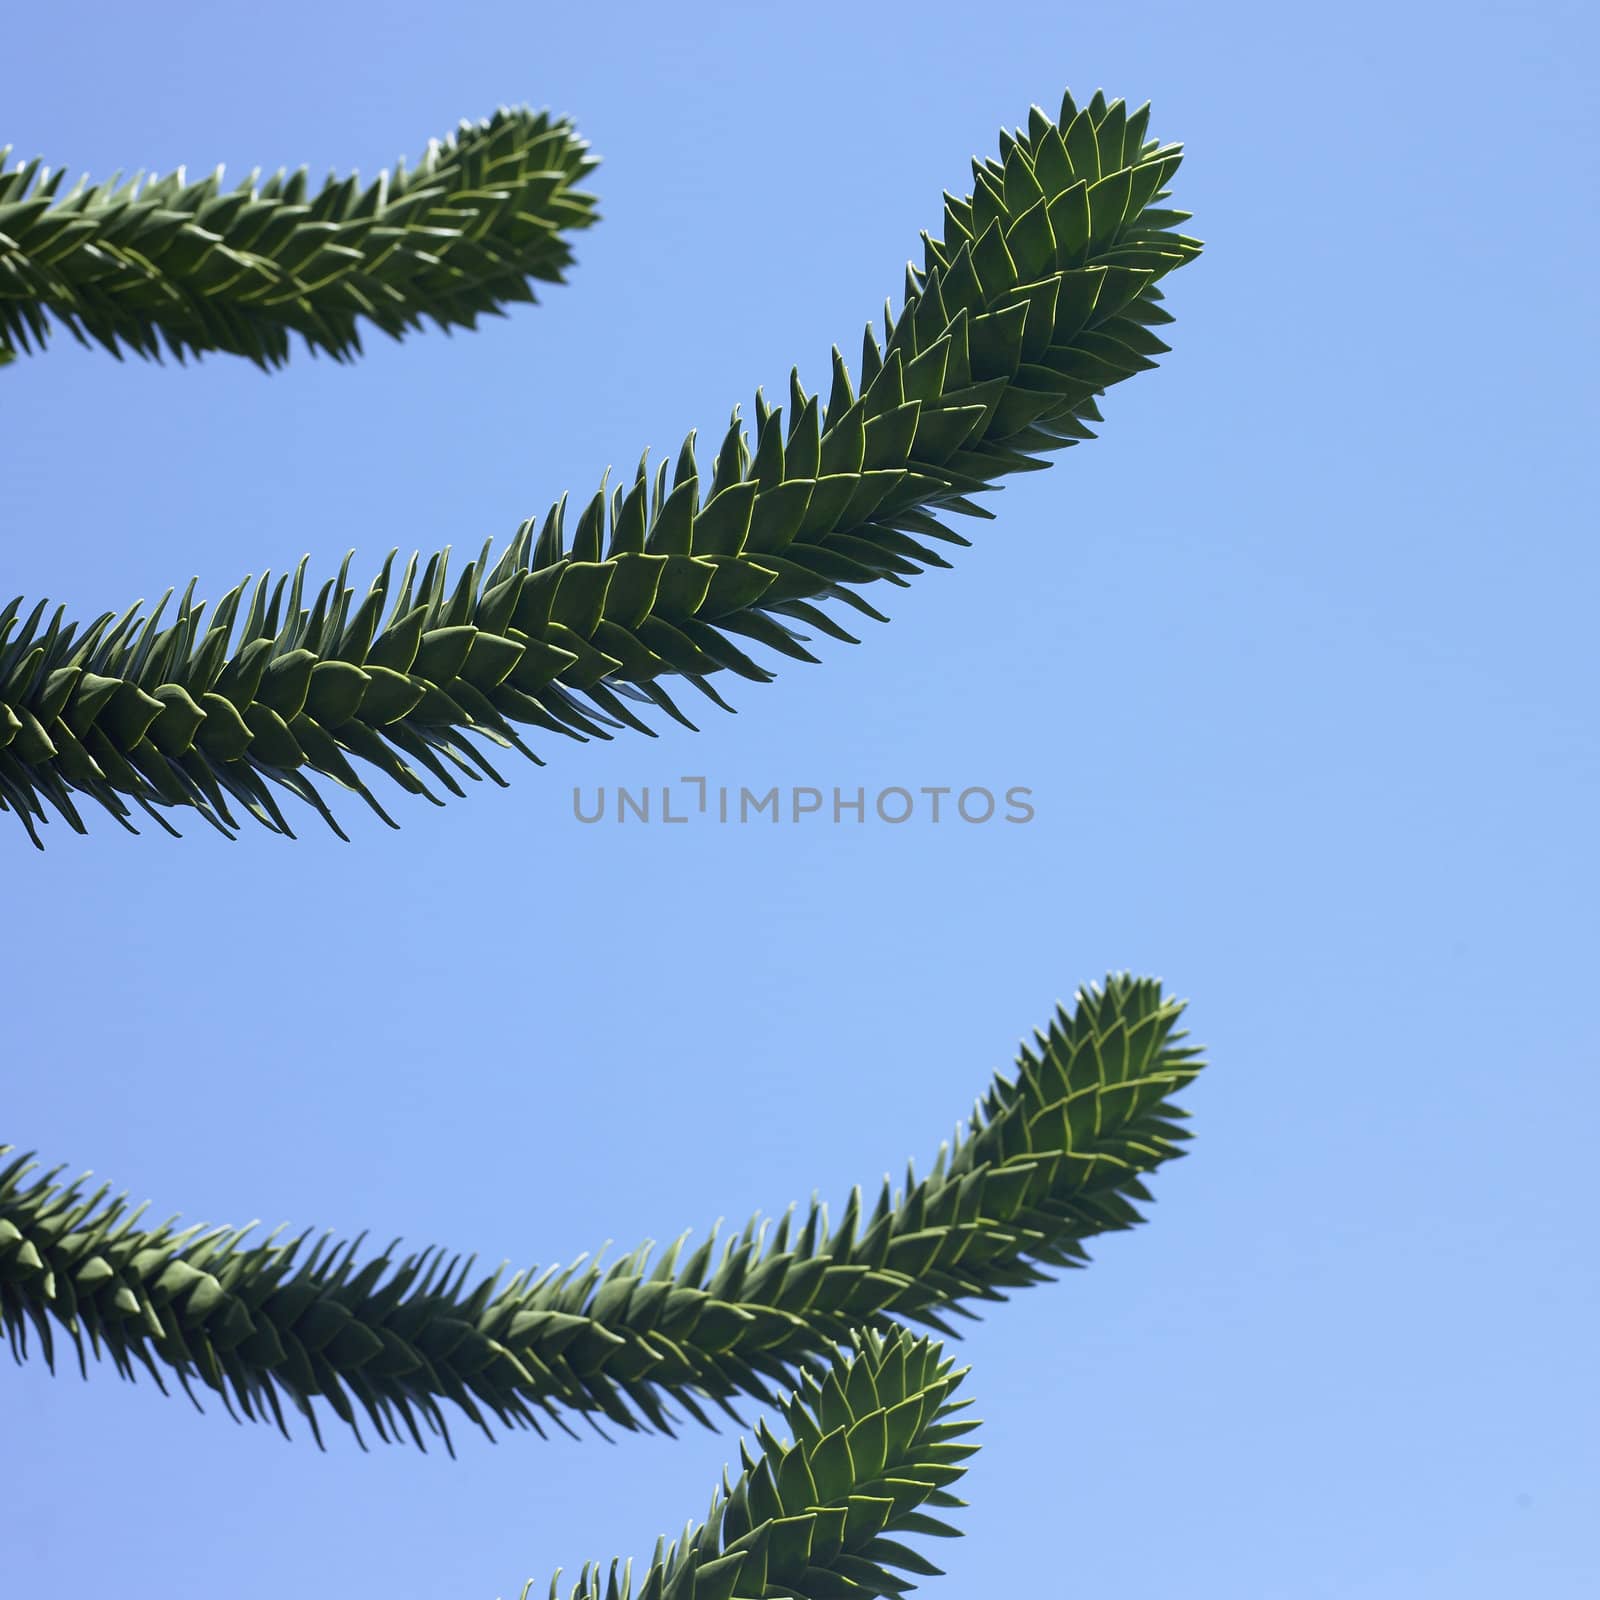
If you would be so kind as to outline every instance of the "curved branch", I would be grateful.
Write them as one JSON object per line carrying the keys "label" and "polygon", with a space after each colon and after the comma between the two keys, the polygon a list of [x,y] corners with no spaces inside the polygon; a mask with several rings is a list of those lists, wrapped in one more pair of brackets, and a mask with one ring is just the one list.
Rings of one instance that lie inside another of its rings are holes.
{"label": "curved branch", "polygon": [[163,178],[78,186],[57,200],[62,173],[41,170],[37,159],[0,176],[0,357],[45,344],[52,315],[83,343],[97,341],[120,358],[123,348],[149,358],[218,352],[243,355],[267,369],[287,361],[291,333],[341,361],[360,353],[360,318],[397,339],[429,317],[441,327],[468,326],[509,302],[535,300],[528,280],[559,281],[573,257],[563,234],[594,222],[594,197],[572,187],[597,164],[569,122],[524,108],[502,111],[430,145],[413,172],[401,163],[362,190],[354,173],[309,196],[305,169],[223,191],[220,171],[189,184],[182,168]]}
{"label": "curved branch", "polygon": [[[864,1600],[901,1593],[912,1586],[897,1574],[940,1575],[942,1570],[900,1542],[898,1536],[928,1534],[948,1538],[960,1531],[920,1509],[964,1506],[949,1490],[979,1446],[960,1442],[978,1423],[948,1420],[971,1402],[951,1398],[963,1378],[936,1342],[895,1329],[884,1335],[870,1330],[849,1335],[848,1346],[809,1366],[783,1409],[793,1437],[784,1443],[758,1423],[754,1455],[741,1440],[742,1475],[730,1490],[725,1473],[706,1522],[669,1546],[662,1539],[635,1595],[630,1564],[586,1565],[566,1600],[755,1600],[848,1595]],[[558,1596],[559,1571],[549,1587],[552,1600]]]}
{"label": "curved branch", "polygon": [[363,598],[345,583],[349,564],[306,606],[303,562],[290,581],[235,587],[204,623],[190,586],[170,627],[135,607],[81,629],[40,603],[20,625],[21,600],[0,613],[0,805],[16,812],[36,844],[47,804],[82,832],[74,794],[90,796],[126,825],[135,804],[171,830],[161,809],[185,805],[231,836],[236,802],[270,829],[291,833],[275,794],[287,789],[338,827],[311,777],[318,773],[359,794],[389,822],[355,760],[440,803],[429,782],[460,795],[460,776],[499,778],[474,739],[532,754],[517,731],[530,727],[583,739],[626,726],[650,733],[626,698],[649,700],[687,724],[662,681],[675,675],[725,705],[709,678],[724,671],[763,682],[772,675],[744,652],[747,643],[813,662],[794,623],[852,640],[815,602],[835,599],[882,621],[855,588],[949,564],[926,541],[968,542],[938,519],[943,513],[988,516],[969,496],[1091,434],[1098,396],[1169,348],[1150,329],[1168,321],[1157,280],[1199,253],[1198,243],[1171,230],[1186,214],[1160,208],[1180,150],[1145,139],[1146,114],[1097,97],[1081,111],[1067,95],[1058,125],[1034,108],[1026,134],[1001,135],[1001,159],[974,163],[975,189],[966,200],[946,196],[944,240],[924,236],[926,268],[910,269],[901,317],[885,312],[885,343],[865,332],[859,394],[837,349],[827,407],[792,379],[789,425],[756,394],[753,455],[735,413],[704,494],[690,434],[668,488],[666,464],[588,502],[568,542],[559,501],[538,530],[528,521],[492,566],[488,546],[452,585],[446,550],[392,578],[394,556]]}
{"label": "curved branch", "polygon": [[521,1272],[501,1287],[500,1271],[465,1289],[475,1261],[431,1250],[396,1260],[395,1244],[358,1267],[356,1242],[243,1243],[252,1228],[136,1228],[139,1210],[49,1175],[24,1189],[27,1156],[0,1172],[0,1323],[22,1361],[30,1323],[53,1369],[56,1325],[66,1329],[86,1376],[86,1345],[132,1379],[136,1361],[162,1386],[166,1367],[193,1397],[196,1379],[252,1420],[272,1419],[287,1434],[280,1394],[302,1413],[321,1442],[312,1400],[319,1395],[360,1437],[357,1404],[386,1442],[405,1430],[422,1447],[421,1420],[450,1446],[442,1399],[489,1432],[484,1414],[543,1433],[540,1415],[568,1430],[564,1412],[672,1432],[667,1399],[709,1426],[701,1400],[723,1408],[737,1394],[769,1399],[805,1358],[824,1352],[855,1328],[901,1317],[952,1333],[944,1317],[1088,1260],[1083,1241],[1142,1221],[1134,1202],[1150,1199],[1140,1177],[1181,1153],[1186,1113],[1171,1102],[1203,1065],[1177,1026],[1183,1004],[1163,997],[1158,982],[1121,976],[1081,991],[1020,1054],[1016,1079],[998,1076],[955,1142],[942,1146],[930,1173],[894,1194],[887,1180],[869,1216],[855,1189],[836,1227],[815,1201],[797,1229],[792,1207],[773,1230],[756,1218],[717,1252],[716,1232],[685,1256],[684,1236],[653,1259],[650,1242],[603,1271],[597,1262]]}

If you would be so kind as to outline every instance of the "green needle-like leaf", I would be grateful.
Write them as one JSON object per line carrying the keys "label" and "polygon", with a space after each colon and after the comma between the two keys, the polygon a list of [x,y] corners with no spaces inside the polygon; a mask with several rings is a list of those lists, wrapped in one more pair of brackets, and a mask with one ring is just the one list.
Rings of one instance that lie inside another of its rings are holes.
{"label": "green needle-like leaf", "polygon": [[127,826],[137,806],[171,830],[164,812],[186,806],[231,837],[245,811],[269,829],[290,833],[281,794],[304,800],[338,830],[315,779],[351,789],[391,822],[369,784],[370,767],[434,802],[484,774],[502,783],[479,742],[532,754],[523,732],[607,738],[623,726],[650,733],[636,702],[689,722],[671,695],[685,682],[723,706],[714,675],[769,679],[752,648],[812,661],[800,628],[851,639],[820,603],[835,601],[882,620],[858,589],[948,564],[935,546],[967,543],[942,517],[991,515],[970,497],[1092,434],[1097,397],[1168,349],[1152,329],[1169,321],[1158,281],[1200,250],[1173,227],[1185,214],[1162,208],[1180,151],[1143,137],[1147,115],[1097,97],[1081,111],[1067,95],[1057,124],[1035,109],[1027,133],[1001,137],[1001,159],[975,163],[972,195],[946,199],[943,240],[924,236],[925,267],[908,269],[905,304],[880,343],[869,327],[856,380],[836,350],[827,404],[792,380],[788,420],[756,394],[753,450],[737,413],[704,480],[689,436],[669,486],[666,463],[588,501],[568,532],[565,497],[490,562],[490,545],[452,581],[447,550],[394,571],[394,555],[364,595],[338,575],[309,600],[303,562],[291,579],[240,584],[210,612],[187,592],[169,625],[137,606],[81,627],[45,605],[0,609],[0,808],[13,810],[37,845],[48,807],[81,832],[76,796],[88,796]]}
{"label": "green needle-like leaf", "polygon": [[[474,1261],[432,1250],[397,1259],[394,1245],[358,1266],[359,1243],[244,1241],[252,1229],[136,1227],[140,1211],[50,1174],[26,1187],[27,1156],[0,1171],[0,1322],[21,1361],[31,1327],[52,1366],[58,1329],[65,1330],[85,1371],[88,1351],[107,1355],[126,1378],[141,1364],[163,1388],[163,1371],[215,1390],[233,1413],[286,1426],[281,1398],[303,1414],[320,1440],[315,1397],[358,1432],[358,1408],[382,1438],[449,1436],[441,1403],[447,1400],[478,1426],[566,1426],[565,1413],[671,1432],[668,1401],[705,1423],[704,1401],[724,1408],[739,1394],[769,1399],[807,1358],[822,1355],[860,1326],[884,1328],[903,1318],[951,1333],[946,1317],[1086,1261],[1085,1240],[1138,1223],[1146,1174],[1181,1153],[1185,1113],[1171,1102],[1203,1065],[1177,1026],[1182,1008],[1153,981],[1120,976],[1080,993],[1020,1055],[1016,1078],[997,1077],[957,1140],[942,1148],[928,1175],[884,1187],[869,1214],[857,1189],[835,1224],[815,1201],[799,1224],[793,1208],[774,1227],[755,1218],[738,1235],[685,1251],[683,1239],[653,1257],[650,1243],[604,1269],[596,1262],[519,1273],[502,1286],[499,1271],[466,1289]],[[816,1468],[831,1482],[841,1465],[831,1450]]]}
{"label": "green needle-like leaf", "polygon": [[[971,1402],[952,1398],[963,1378],[937,1342],[898,1330],[852,1332],[829,1359],[808,1362],[783,1409],[792,1434],[781,1440],[759,1424],[755,1451],[741,1441],[741,1477],[714,1494],[708,1519],[669,1545],[662,1539],[639,1587],[634,1589],[631,1564],[587,1565],[564,1600],[785,1600],[789,1597],[851,1596],[863,1600],[900,1594],[913,1586],[900,1574],[939,1575],[940,1569],[898,1540],[908,1535],[958,1532],[921,1509],[963,1506],[950,1491],[978,1446],[961,1440],[979,1424],[952,1419]],[[558,1573],[549,1586],[550,1600],[562,1600]]]}
{"label": "green needle-like leaf", "polygon": [[572,257],[563,234],[594,222],[594,198],[574,187],[597,163],[567,121],[518,108],[432,143],[415,169],[385,172],[363,189],[354,175],[309,194],[305,170],[223,190],[219,172],[190,184],[182,169],[164,178],[79,186],[57,198],[62,176],[31,161],[0,177],[0,358],[44,345],[54,317],[80,340],[148,357],[224,352],[246,356],[266,369],[287,361],[291,333],[341,361],[360,353],[360,319],[397,338],[429,317],[442,327],[465,326],[511,302],[535,300],[529,280],[559,282]]}

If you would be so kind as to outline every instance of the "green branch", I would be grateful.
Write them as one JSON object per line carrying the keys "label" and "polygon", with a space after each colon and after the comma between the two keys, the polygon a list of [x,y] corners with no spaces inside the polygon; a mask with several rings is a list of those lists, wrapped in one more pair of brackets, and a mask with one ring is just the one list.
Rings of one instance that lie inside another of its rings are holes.
{"label": "green branch", "polygon": [[792,378],[788,422],[757,393],[753,453],[736,413],[704,487],[690,434],[668,485],[666,463],[590,500],[567,536],[562,498],[538,529],[528,521],[493,565],[487,547],[452,583],[446,550],[393,576],[394,555],[364,597],[346,583],[349,564],[307,604],[304,561],[291,580],[240,584],[205,619],[190,585],[170,626],[134,607],[81,628],[41,602],[23,620],[21,599],[0,613],[0,807],[14,810],[37,845],[47,805],[82,832],[75,795],[90,797],[127,826],[135,805],[173,832],[162,810],[187,806],[231,836],[238,806],[272,830],[292,832],[276,798],[287,790],[337,825],[313,779],[319,775],[358,794],[388,822],[357,761],[430,800],[483,773],[503,783],[476,740],[533,755],[519,729],[604,739],[623,726],[651,732],[628,702],[649,701],[692,727],[663,682],[675,677],[725,705],[710,680],[721,671],[763,682],[772,675],[745,652],[749,645],[814,662],[796,625],[852,640],[818,602],[839,601],[882,621],[857,588],[949,564],[928,541],[965,544],[942,515],[991,516],[969,497],[1091,434],[1098,396],[1168,348],[1150,329],[1168,321],[1157,280],[1198,254],[1198,243],[1172,230],[1187,214],[1161,207],[1181,154],[1144,137],[1147,115],[1097,97],[1081,111],[1067,95],[1058,125],[1035,108],[1026,133],[1001,136],[1001,159],[973,163],[975,189],[965,200],[946,196],[944,239],[924,235],[925,268],[908,268],[905,307],[879,343],[868,326],[857,388],[836,349],[827,405]]}
{"label": "green branch", "polygon": [[930,1173],[894,1194],[887,1180],[870,1214],[856,1189],[835,1227],[815,1201],[797,1229],[792,1208],[773,1229],[755,1219],[717,1251],[716,1233],[685,1255],[682,1237],[652,1260],[650,1243],[603,1270],[595,1263],[521,1272],[501,1287],[499,1271],[466,1290],[474,1262],[431,1250],[396,1260],[393,1246],[358,1267],[356,1242],[243,1243],[251,1229],[136,1227],[141,1210],[49,1175],[25,1188],[26,1156],[0,1172],[0,1320],[19,1362],[27,1355],[30,1326],[53,1370],[57,1326],[66,1330],[86,1375],[88,1351],[109,1357],[126,1378],[141,1364],[164,1390],[164,1368],[194,1397],[194,1381],[219,1393],[230,1412],[286,1428],[281,1395],[321,1434],[312,1402],[318,1396],[360,1437],[358,1407],[386,1442],[406,1432],[422,1447],[421,1422],[449,1444],[442,1400],[489,1432],[486,1412],[505,1426],[566,1425],[564,1412],[671,1432],[667,1400],[709,1426],[702,1400],[727,1410],[738,1394],[770,1399],[799,1364],[867,1326],[900,1317],[951,1333],[944,1316],[1086,1261],[1085,1240],[1141,1221],[1135,1202],[1150,1198],[1140,1178],[1180,1153],[1185,1113],[1171,1102],[1203,1065],[1177,1026],[1182,1008],[1153,981],[1120,977],[1086,990],[1020,1053],[1016,1078],[997,1077],[955,1143],[942,1147]]}
{"label": "green branch", "polygon": [[509,302],[535,300],[528,280],[559,282],[572,257],[562,233],[592,224],[594,198],[572,187],[597,164],[569,122],[518,108],[432,143],[414,171],[383,172],[363,191],[355,174],[308,195],[306,169],[224,191],[218,173],[189,184],[182,169],[164,178],[79,186],[57,199],[62,173],[42,171],[36,159],[0,177],[0,359],[44,345],[52,316],[81,340],[159,360],[163,344],[177,357],[214,351],[243,355],[267,369],[287,361],[291,333],[342,361],[360,353],[360,318],[397,339],[429,317],[441,327],[466,326]]}
{"label": "green branch", "polygon": [[[949,1419],[971,1402],[951,1398],[963,1378],[935,1342],[897,1331],[852,1333],[848,1348],[800,1373],[800,1387],[782,1406],[793,1437],[783,1442],[758,1423],[756,1454],[741,1443],[742,1475],[730,1490],[725,1473],[706,1522],[669,1546],[661,1540],[638,1591],[633,1590],[631,1566],[613,1562],[603,1580],[599,1564],[586,1565],[566,1600],[772,1600],[832,1596],[871,1597],[897,1595],[914,1586],[898,1574],[939,1575],[942,1570],[898,1541],[905,1535],[955,1536],[960,1531],[921,1509],[963,1506],[949,1490],[978,1446],[960,1441],[979,1424]],[[559,1571],[549,1587],[550,1600],[560,1600]]]}

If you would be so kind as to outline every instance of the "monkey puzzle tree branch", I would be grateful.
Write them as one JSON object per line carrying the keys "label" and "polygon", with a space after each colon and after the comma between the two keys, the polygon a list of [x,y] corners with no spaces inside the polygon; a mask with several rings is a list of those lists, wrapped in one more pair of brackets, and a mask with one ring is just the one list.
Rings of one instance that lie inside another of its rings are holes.
{"label": "monkey puzzle tree branch", "polygon": [[969,497],[1091,434],[1098,396],[1168,348],[1150,329],[1169,320],[1157,281],[1198,254],[1198,243],[1172,230],[1188,214],[1161,207],[1181,151],[1145,138],[1147,114],[1097,96],[1081,111],[1068,94],[1056,124],[1035,107],[1026,133],[1000,136],[1001,159],[975,163],[972,195],[946,198],[944,239],[924,235],[925,268],[908,268],[905,306],[896,320],[886,304],[884,343],[867,327],[857,389],[837,349],[826,407],[792,378],[788,424],[756,394],[754,453],[735,414],[704,487],[690,434],[668,485],[666,463],[588,501],[568,538],[562,498],[539,527],[528,521],[492,565],[488,547],[451,583],[446,550],[393,576],[393,555],[364,597],[346,584],[349,563],[307,604],[304,561],[291,579],[240,584],[204,619],[190,585],[170,626],[135,606],[81,628],[41,602],[24,618],[20,599],[0,613],[0,807],[14,810],[37,845],[47,804],[81,832],[74,794],[91,797],[126,825],[136,805],[172,831],[161,811],[186,806],[231,835],[236,804],[270,829],[290,833],[277,791],[305,800],[338,829],[312,777],[317,774],[355,792],[390,822],[356,762],[441,805],[433,786],[461,795],[461,777],[500,779],[475,740],[532,754],[518,729],[603,738],[622,726],[652,732],[628,702],[648,700],[687,724],[663,681],[677,677],[725,705],[710,679],[721,671],[763,682],[772,675],[745,652],[748,644],[814,662],[796,625],[852,640],[818,602],[839,601],[882,621],[857,588],[879,580],[900,585],[927,567],[949,565],[928,541],[966,544],[941,515],[992,516]]}
{"label": "monkey puzzle tree branch", "polygon": [[[955,1536],[960,1531],[921,1509],[960,1507],[965,1503],[948,1491],[978,1447],[961,1440],[979,1424],[949,1419],[971,1402],[951,1398],[967,1371],[955,1372],[936,1342],[899,1330],[857,1332],[827,1360],[809,1363],[783,1409],[793,1437],[783,1442],[758,1423],[755,1454],[741,1441],[742,1474],[731,1489],[725,1473],[706,1522],[669,1546],[661,1539],[638,1590],[633,1589],[631,1564],[587,1565],[565,1600],[781,1600],[785,1597],[853,1596],[863,1600],[901,1593],[913,1586],[899,1574],[939,1575],[942,1570],[898,1540],[905,1535]],[[560,1600],[559,1571],[549,1587],[550,1600]]]}
{"label": "monkey puzzle tree branch", "polygon": [[529,280],[558,282],[573,257],[563,234],[594,222],[594,197],[573,187],[597,164],[569,122],[526,109],[502,110],[485,123],[465,123],[445,141],[432,141],[414,171],[383,172],[363,190],[354,174],[309,194],[305,169],[257,183],[257,173],[230,192],[221,187],[221,171],[189,184],[182,168],[167,177],[80,185],[57,199],[63,173],[41,170],[37,159],[0,176],[0,360],[45,344],[52,316],[84,343],[97,341],[120,357],[124,348],[146,357],[222,352],[247,356],[265,369],[285,363],[292,333],[340,361],[359,354],[361,318],[396,338],[430,318],[440,326],[475,326],[478,317],[511,302],[535,300]]}
{"label": "monkey puzzle tree branch", "polygon": [[132,1379],[138,1362],[164,1390],[163,1371],[217,1391],[231,1412],[287,1428],[280,1396],[301,1412],[320,1441],[316,1396],[360,1436],[358,1406],[386,1442],[406,1432],[422,1447],[422,1422],[449,1445],[443,1400],[489,1432],[487,1416],[542,1432],[541,1416],[568,1430],[565,1413],[672,1432],[667,1401],[709,1425],[702,1401],[724,1409],[739,1394],[769,1399],[805,1358],[825,1352],[855,1329],[903,1318],[951,1333],[944,1316],[1086,1261],[1085,1240],[1141,1221],[1142,1176],[1181,1153],[1186,1113],[1171,1102],[1203,1065],[1177,1025],[1183,1008],[1153,981],[1122,976],[1085,990],[1021,1051],[1016,1078],[997,1077],[956,1141],[942,1147],[930,1173],[893,1193],[887,1179],[870,1214],[854,1190],[836,1227],[815,1200],[798,1229],[792,1208],[773,1228],[756,1218],[718,1250],[716,1233],[686,1254],[683,1237],[653,1259],[649,1243],[603,1270],[597,1262],[521,1272],[502,1286],[499,1271],[467,1288],[474,1261],[431,1249],[397,1260],[394,1246],[358,1265],[359,1240],[246,1244],[247,1228],[138,1228],[140,1209],[49,1175],[26,1187],[27,1156],[0,1172],[0,1320],[19,1362],[27,1355],[29,1326],[53,1370],[58,1326],[66,1331],[86,1375],[89,1349]]}

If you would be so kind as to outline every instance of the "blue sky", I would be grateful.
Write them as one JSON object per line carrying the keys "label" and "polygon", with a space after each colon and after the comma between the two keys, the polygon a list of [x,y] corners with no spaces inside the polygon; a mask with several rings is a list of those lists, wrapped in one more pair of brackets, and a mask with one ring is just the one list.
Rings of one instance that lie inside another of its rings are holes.
{"label": "blue sky", "polygon": [[[211,597],[266,566],[373,572],[391,546],[467,551],[634,462],[801,376],[820,388],[835,340],[851,355],[975,154],[1066,87],[1154,101],[1152,130],[1189,148],[1177,192],[1208,252],[1171,282],[1174,354],[1107,398],[1103,438],[1006,487],[955,567],[888,596],[893,620],[683,732],[556,749],[444,810],[397,799],[398,835],[347,803],[348,846],[308,823],[301,838],[52,833],[44,855],[5,833],[3,1138],[198,1222],[285,1221],[541,1264],[767,1211],[921,1163],[1058,999],[1114,968],[1157,974],[1184,997],[1214,1064],[1192,1091],[1193,1157],[1159,1176],[1149,1226],[1101,1244],[1093,1268],[997,1308],[963,1345],[983,1430],[957,1540],[924,1592],[1377,1600],[1598,1593],[1594,1262],[1587,1136],[1597,1104],[1595,602],[1595,22],[1578,4],[894,7],[330,5],[136,10],[64,2],[9,19],[3,140],[73,171],[379,167],[505,102],[568,111],[600,155],[601,214],[568,285],[475,334],[382,340],[353,368],[300,355],[273,377],[220,357],[188,370],[118,363],[66,340],[4,375],[6,584],[86,618],[189,580]],[[8,1595],[65,1596],[516,1595],[524,1579],[650,1546],[704,1509],[734,1435],[489,1444],[460,1429],[459,1457],[282,1439],[92,1368],[89,1382],[32,1365],[0,1371]],[[581,826],[572,786],[671,784],[692,773],[714,785],[1031,787],[1031,824]]]}

